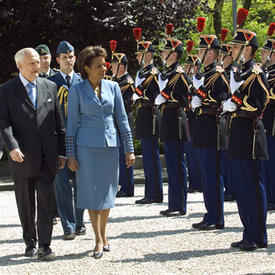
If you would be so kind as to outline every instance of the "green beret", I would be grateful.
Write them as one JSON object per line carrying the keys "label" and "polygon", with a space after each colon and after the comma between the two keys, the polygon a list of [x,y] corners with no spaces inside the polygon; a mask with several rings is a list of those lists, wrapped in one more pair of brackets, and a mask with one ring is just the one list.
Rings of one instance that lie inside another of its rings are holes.
{"label": "green beret", "polygon": [[39,54],[39,55],[43,55],[50,54],[50,51],[47,45],[43,44],[38,45],[35,49]]}

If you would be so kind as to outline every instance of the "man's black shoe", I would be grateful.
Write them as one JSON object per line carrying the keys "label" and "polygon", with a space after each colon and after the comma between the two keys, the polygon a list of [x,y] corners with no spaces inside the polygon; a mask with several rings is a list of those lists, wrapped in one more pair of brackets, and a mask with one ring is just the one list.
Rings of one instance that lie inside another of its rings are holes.
{"label": "man's black shoe", "polygon": [[198,229],[201,230],[209,230],[224,229],[224,225],[222,224],[214,224],[206,222],[205,223],[201,225]]}
{"label": "man's black shoe", "polygon": [[234,196],[229,194],[225,194],[224,197],[224,201],[234,201],[235,199],[235,197]]}
{"label": "man's black shoe", "polygon": [[268,244],[266,243],[257,243],[257,247],[260,248],[267,248],[268,246]]}
{"label": "man's black shoe", "polygon": [[52,252],[51,248],[48,246],[42,246],[44,247],[39,247],[37,254],[37,258],[43,260],[47,261],[52,260],[55,256],[54,252]]}
{"label": "man's black shoe", "polygon": [[86,227],[84,226],[78,226],[76,229],[76,235],[79,235],[77,236],[81,235],[85,235],[86,233]]}
{"label": "man's black shoe", "polygon": [[240,246],[247,242],[246,240],[242,240],[237,242],[232,242],[231,245],[231,247],[236,248],[240,248]]}
{"label": "man's black shoe", "polygon": [[275,203],[267,203],[267,209],[268,211],[275,210]]}
{"label": "man's black shoe", "polygon": [[121,190],[117,192],[116,197],[133,197],[133,195],[132,194],[128,194],[125,192]]}
{"label": "man's black shoe", "polygon": [[25,250],[25,255],[24,253],[25,257],[32,257],[36,256],[37,252],[36,248],[32,246],[27,246]]}
{"label": "man's black shoe", "polygon": [[258,247],[256,243],[254,242],[248,242],[248,241],[240,245],[240,250],[243,251],[253,251],[257,249]]}
{"label": "man's black shoe", "polygon": [[134,203],[139,204],[145,204],[158,203],[162,203],[163,201],[162,199],[158,199],[146,198],[146,197],[140,200],[138,200]]}
{"label": "man's black shoe", "polygon": [[192,224],[192,227],[196,229],[199,229],[202,224],[206,223],[203,219],[201,222]]}
{"label": "man's black shoe", "polygon": [[167,210],[161,211],[160,210],[160,214],[167,217],[180,216],[186,215],[186,212],[184,211],[175,211],[168,209]]}

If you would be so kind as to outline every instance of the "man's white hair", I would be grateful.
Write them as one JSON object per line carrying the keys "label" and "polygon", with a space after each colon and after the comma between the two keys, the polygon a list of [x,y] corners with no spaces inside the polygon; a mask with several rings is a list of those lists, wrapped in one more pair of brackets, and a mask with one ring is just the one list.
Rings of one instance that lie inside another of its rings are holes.
{"label": "man's white hair", "polygon": [[19,64],[17,63],[22,63],[25,56],[27,54],[34,52],[38,54],[36,50],[32,48],[24,48],[22,49],[17,52],[16,53],[14,57],[16,64],[17,65]]}

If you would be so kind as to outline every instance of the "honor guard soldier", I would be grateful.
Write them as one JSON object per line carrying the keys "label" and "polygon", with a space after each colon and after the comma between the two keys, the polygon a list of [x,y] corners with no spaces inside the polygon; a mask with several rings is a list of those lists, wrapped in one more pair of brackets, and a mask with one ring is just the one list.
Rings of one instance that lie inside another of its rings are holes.
{"label": "honor guard soldier", "polygon": [[[112,73],[112,80],[118,82],[122,95],[125,109],[128,117],[129,124],[133,133],[134,128],[133,105],[134,82],[132,78],[128,72],[128,59],[124,53],[119,53],[115,52],[118,41],[112,40],[110,42],[110,46],[112,53],[111,67]],[[119,181],[120,189],[116,196],[119,197],[134,197],[134,175],[133,166],[127,168],[123,146],[120,146],[119,150]]]}
{"label": "honor guard soldier", "polygon": [[[221,40],[222,42],[221,46],[221,50],[218,59],[220,66],[222,66],[225,72],[228,82],[230,79],[230,73],[232,69],[233,61],[231,49],[232,45],[228,43],[225,43],[226,38],[229,31],[228,29],[222,27],[221,32]],[[230,168],[230,164],[227,152],[224,153],[222,157],[222,171],[224,183],[224,201],[234,201],[235,199],[234,193],[231,182]],[[226,124],[227,126],[230,120],[230,115],[231,114],[227,113],[222,116],[222,118],[226,120]],[[231,96],[231,92],[228,96],[229,97]],[[227,135],[228,137],[228,133],[227,131]],[[227,137],[227,141],[228,143],[228,139]]]}
{"label": "honor guard soldier", "polygon": [[[219,41],[215,35],[200,35],[199,50],[199,58],[204,66],[204,71],[202,74],[199,67],[197,74],[193,76],[193,84],[196,94],[193,98],[191,104],[196,113],[196,121],[194,139],[193,143],[195,147],[199,148],[199,154],[201,169],[202,183],[205,207],[207,212],[204,216],[202,221],[198,223],[194,223],[191,227],[201,230],[212,230],[224,228],[224,211],[223,207],[224,191],[224,187],[222,173],[222,158],[224,153],[226,136],[226,129],[225,120],[221,119],[220,110],[222,101],[228,98],[230,91],[229,85],[223,69],[217,65],[216,61],[221,47]],[[205,18],[199,17],[197,22],[198,31],[202,32],[205,25]]]}
{"label": "honor guard soldier", "polygon": [[[40,44],[34,49],[38,52],[40,59],[40,71],[39,76],[45,78],[47,78],[55,74],[56,74],[57,70],[55,69],[51,69],[50,66],[52,58],[52,56],[51,54],[48,46],[44,44]],[[54,209],[54,214],[53,212],[54,217],[53,220],[53,224],[57,224],[58,211],[57,207],[56,198],[54,195],[53,201]]]}
{"label": "honor guard soldier", "polygon": [[[187,108],[186,114],[187,114],[190,132],[191,141],[185,143],[186,162],[188,170],[188,193],[200,192],[202,190],[201,183],[201,177],[200,170],[198,149],[192,145],[194,134],[195,118],[195,114],[192,110],[190,103],[193,95],[193,91],[194,87],[191,83],[190,91],[188,97],[189,108]],[[192,50],[194,43],[193,41],[187,41],[187,51],[188,55],[185,63],[184,70],[187,75],[190,79],[196,72],[197,67],[198,55],[190,54]]]}
{"label": "honor guard soldier", "polygon": [[273,37],[275,29],[275,23],[271,23],[268,32],[268,38],[265,44],[261,50],[262,59],[263,65],[263,69],[266,73],[269,85],[270,96],[270,100],[264,112],[263,117],[263,122],[266,130],[268,150],[269,156],[269,160],[264,162],[265,177],[264,180],[266,189],[267,197],[267,210],[275,210],[275,181],[274,183],[275,175],[275,153],[274,155],[275,149],[275,37]]}
{"label": "honor guard soldier", "polygon": [[162,114],[160,134],[163,141],[168,177],[168,209],[160,212],[163,216],[186,215],[187,186],[187,174],[184,156],[184,143],[190,141],[190,136],[188,126],[188,121],[186,113],[186,109],[188,108],[188,100],[189,80],[183,69],[179,64],[179,59],[181,58],[183,51],[182,42],[174,38],[170,37],[174,27],[170,22],[166,27],[166,34],[167,36],[166,43],[162,52],[162,60],[166,68],[159,77],[159,82],[160,92],[155,101],[157,105],[162,104]]}
{"label": "honor guard soldier", "polygon": [[51,69],[50,66],[52,58],[52,56],[51,54],[48,46],[44,44],[39,44],[35,49],[38,53],[40,57],[40,71],[39,76],[42,77],[47,78],[54,75],[59,70],[53,69]]}
{"label": "honor guard soldier", "polygon": [[159,92],[158,79],[159,72],[153,63],[154,53],[154,49],[152,43],[149,41],[142,41],[141,36],[142,28],[135,28],[133,30],[137,44],[137,48],[136,57],[140,67],[135,80],[135,87],[134,100],[136,100],[137,109],[136,122],[136,128],[135,133],[136,137],[140,139],[142,150],[143,166],[145,177],[145,197],[135,202],[138,204],[142,204],[159,203],[163,202],[162,174],[159,153],[159,147],[158,143],[159,133],[158,125],[159,117],[159,112],[155,110],[154,101]]}
{"label": "honor guard soldier", "polygon": [[[55,190],[58,210],[64,233],[64,240],[72,240],[78,235],[83,235],[86,231],[83,220],[83,214],[84,210],[76,208],[77,202],[77,189],[75,173],[70,170],[66,164],[64,168],[59,170],[55,178]],[[50,80],[56,83],[57,87],[58,95],[64,120],[66,121],[67,115],[68,94],[70,86],[79,82],[83,79],[78,74],[74,72],[74,66],[76,58],[74,52],[74,48],[68,41],[61,41],[58,46],[56,52],[57,57],[56,58],[57,62],[60,66],[60,71],[54,75],[48,78]],[[70,180],[72,180],[72,188],[71,185]]]}
{"label": "honor guard soldier", "polygon": [[[267,160],[268,156],[265,130],[261,118],[263,112],[269,99],[269,93],[267,87],[267,82],[264,73],[253,61],[258,45],[255,32],[243,29],[238,29],[233,39],[232,52],[233,59],[238,63],[237,69],[231,73],[230,85],[232,96],[223,105],[223,112],[227,111],[232,113],[231,115],[228,153],[230,158],[230,167],[233,187],[237,202],[240,218],[244,228],[242,239],[237,242],[233,242],[230,246],[245,251],[250,251],[259,248],[267,247],[266,214],[267,216],[266,201],[266,195],[263,180],[263,160]],[[240,14],[248,14],[248,11],[244,9],[239,9],[237,18],[240,18]],[[237,19],[238,25],[243,25],[243,23]]]}

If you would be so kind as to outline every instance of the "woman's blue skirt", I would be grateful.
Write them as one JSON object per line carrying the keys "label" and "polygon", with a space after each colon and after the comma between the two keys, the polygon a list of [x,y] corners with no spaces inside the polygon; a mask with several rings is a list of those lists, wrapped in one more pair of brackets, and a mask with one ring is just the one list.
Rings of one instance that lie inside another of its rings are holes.
{"label": "woman's blue skirt", "polygon": [[78,198],[77,203],[78,208],[95,210],[99,210],[113,208],[115,204],[115,199],[118,188],[119,170],[119,147],[90,147],[77,145],[77,159],[79,167],[76,173],[77,187]]}

